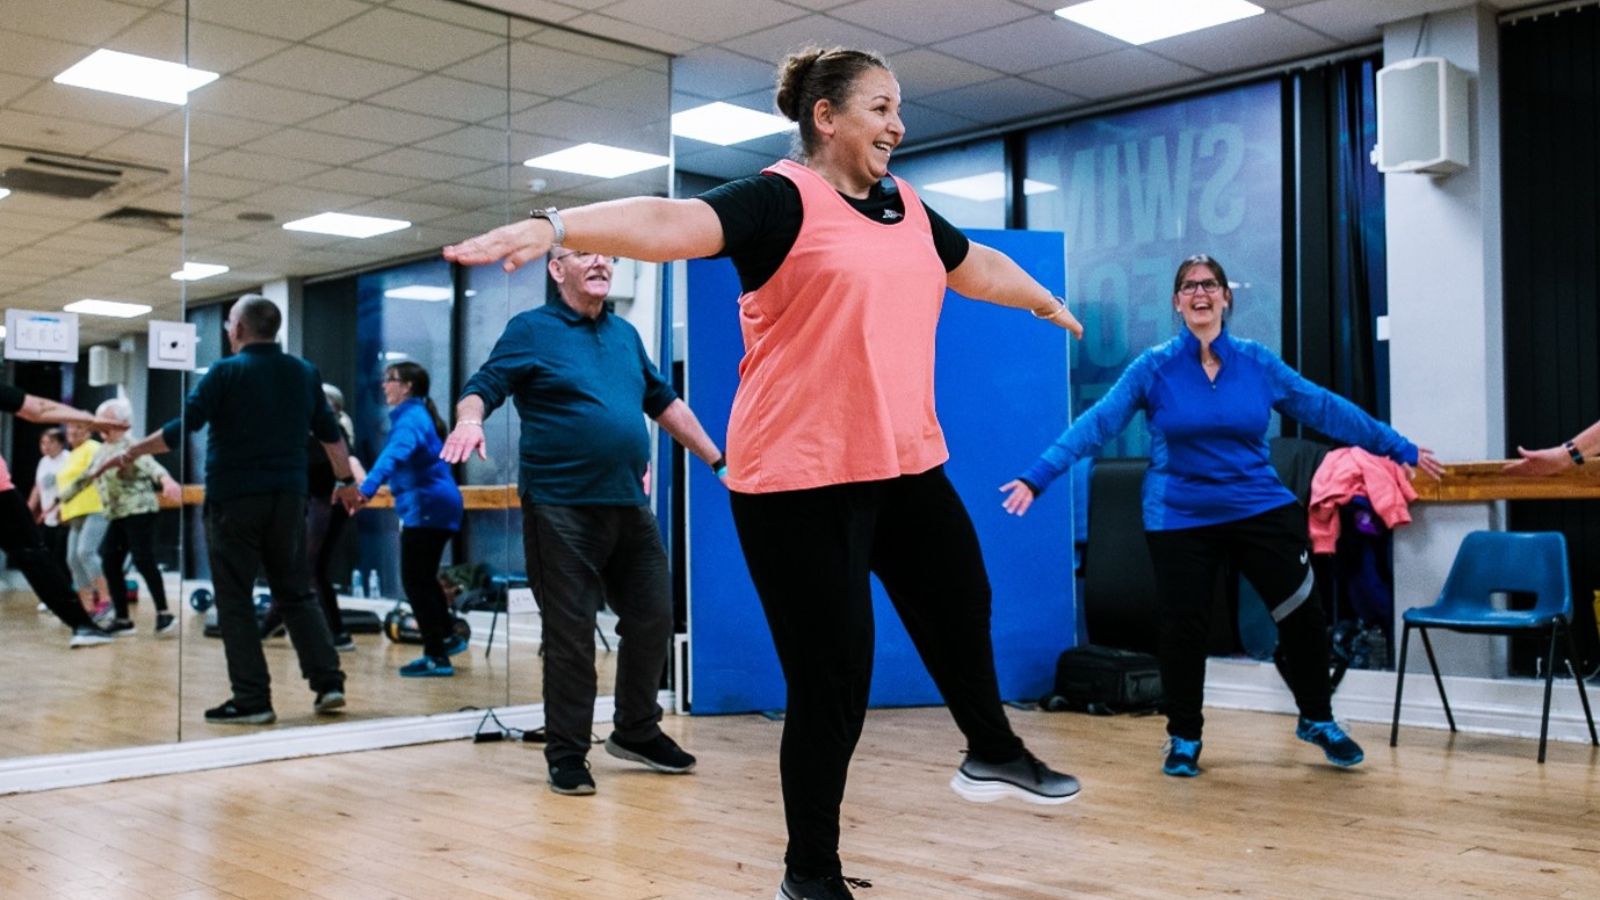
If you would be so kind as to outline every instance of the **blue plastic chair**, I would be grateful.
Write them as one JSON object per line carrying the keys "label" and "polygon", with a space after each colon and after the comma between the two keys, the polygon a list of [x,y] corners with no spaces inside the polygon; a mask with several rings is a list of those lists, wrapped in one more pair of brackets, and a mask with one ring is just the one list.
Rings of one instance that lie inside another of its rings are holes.
{"label": "blue plastic chair", "polygon": [[[1600,746],[1583,681],[1574,670],[1575,648],[1570,629],[1573,611],[1564,536],[1557,532],[1504,532],[1476,531],[1465,536],[1436,604],[1407,610],[1404,614],[1390,746],[1396,746],[1409,639],[1413,627],[1420,633],[1451,731],[1457,731],[1428,634],[1429,628],[1484,634],[1549,633],[1549,644],[1544,668],[1545,688],[1537,762],[1544,763],[1557,639],[1558,632],[1565,636],[1567,666],[1578,688],[1593,743]],[[1531,593],[1537,598],[1533,609],[1514,611],[1494,608],[1491,597],[1496,593]]]}

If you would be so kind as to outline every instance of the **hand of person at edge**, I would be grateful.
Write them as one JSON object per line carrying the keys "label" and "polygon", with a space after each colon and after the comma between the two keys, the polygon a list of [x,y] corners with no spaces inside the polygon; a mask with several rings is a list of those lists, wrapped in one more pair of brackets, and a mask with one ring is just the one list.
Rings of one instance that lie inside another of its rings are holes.
{"label": "hand of person at edge", "polygon": [[354,485],[346,485],[336,488],[333,495],[334,499],[341,503],[351,515],[360,511],[368,503],[368,498],[363,495],[358,487]]}
{"label": "hand of person at edge", "polygon": [[464,265],[482,265],[503,260],[502,267],[508,272],[512,272],[529,262],[543,256],[551,247],[554,234],[552,226],[548,220],[530,218],[506,225],[456,244],[445,247],[442,252],[445,259]]}
{"label": "hand of person at edge", "polygon": [[1054,315],[1049,317],[1048,321],[1068,331],[1077,339],[1082,339],[1084,330],[1081,324],[1064,303],[1063,303]]}
{"label": "hand of person at edge", "polygon": [[1035,494],[1029,486],[1020,480],[1012,480],[1001,486],[999,490],[1007,495],[1002,502],[1002,506],[1008,513],[1018,516],[1024,515],[1034,502]]}
{"label": "hand of person at edge", "polygon": [[1575,465],[1564,446],[1532,450],[1518,446],[1518,452],[1521,458],[1504,466],[1502,472],[1509,475],[1520,476],[1545,476],[1559,473]]}
{"label": "hand of person at edge", "polygon": [[447,438],[440,452],[440,458],[448,463],[455,464],[466,461],[476,451],[480,459],[487,460],[484,432],[481,425],[461,423],[457,425]]}

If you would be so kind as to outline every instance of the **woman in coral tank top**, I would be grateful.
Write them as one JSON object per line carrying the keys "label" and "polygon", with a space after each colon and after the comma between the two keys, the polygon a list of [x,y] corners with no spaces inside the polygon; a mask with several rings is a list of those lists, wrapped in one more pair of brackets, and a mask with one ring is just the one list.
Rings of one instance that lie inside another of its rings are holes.
{"label": "woman in coral tank top", "polygon": [[949,455],[934,408],[934,337],[945,289],[1034,314],[1081,337],[1081,326],[1061,301],[1000,252],[968,240],[887,171],[891,154],[904,137],[898,83],[881,55],[856,50],[811,48],[786,58],[778,71],[777,106],[799,125],[796,157],[687,201],[640,197],[539,214],[444,250],[446,258],[469,265],[502,260],[509,271],[543,256],[553,245],[653,261],[730,256],[741,278],[740,315],[745,351],[730,421],[724,472],[743,552],[762,602],[787,683],[787,707],[780,761],[789,842],[779,898],[835,900],[852,896],[838,857],[840,808],[850,759],[865,719],[874,647],[869,575],[878,574],[969,746],[950,786],[963,797],[980,802],[1012,797],[1043,804],[1064,803],[1077,795],[1077,780],[1043,765],[1011,730],[1001,705],[990,637],[990,590],[974,528],[942,468]]}

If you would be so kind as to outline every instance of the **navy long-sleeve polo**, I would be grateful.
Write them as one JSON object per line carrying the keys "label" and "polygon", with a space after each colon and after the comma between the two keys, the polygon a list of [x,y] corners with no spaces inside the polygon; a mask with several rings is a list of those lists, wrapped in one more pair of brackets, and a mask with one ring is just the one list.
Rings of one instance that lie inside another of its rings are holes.
{"label": "navy long-sleeve polo", "polygon": [[342,440],[342,433],[323,392],[321,376],[312,364],[283,352],[276,342],[251,343],[211,366],[187,398],[183,417],[167,422],[162,431],[168,447],[178,448],[182,431],[196,431],[209,424],[205,473],[207,501],[223,501],[242,496],[283,491],[307,494],[307,431],[328,444]]}
{"label": "navy long-sleeve polo", "polygon": [[461,394],[482,397],[486,416],[510,397],[521,419],[519,482],[521,495],[537,503],[556,505],[636,506],[648,503],[641,484],[650,456],[649,437],[642,416],[657,417],[678,397],[649,359],[637,331],[625,320],[606,310],[592,320],[557,299],[512,318],[482,367],[468,381]]}

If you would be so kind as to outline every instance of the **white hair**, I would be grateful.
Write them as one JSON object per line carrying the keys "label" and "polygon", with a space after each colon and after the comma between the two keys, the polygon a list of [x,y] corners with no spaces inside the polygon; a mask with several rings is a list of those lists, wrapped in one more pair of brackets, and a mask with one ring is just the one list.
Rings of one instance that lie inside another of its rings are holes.
{"label": "white hair", "polygon": [[332,408],[336,411],[342,411],[345,404],[345,399],[341,390],[336,386],[330,383],[324,383],[322,387],[325,397]]}
{"label": "white hair", "polygon": [[118,397],[104,401],[97,408],[96,417],[115,420],[127,424],[131,423],[133,411],[130,403],[127,399]]}

